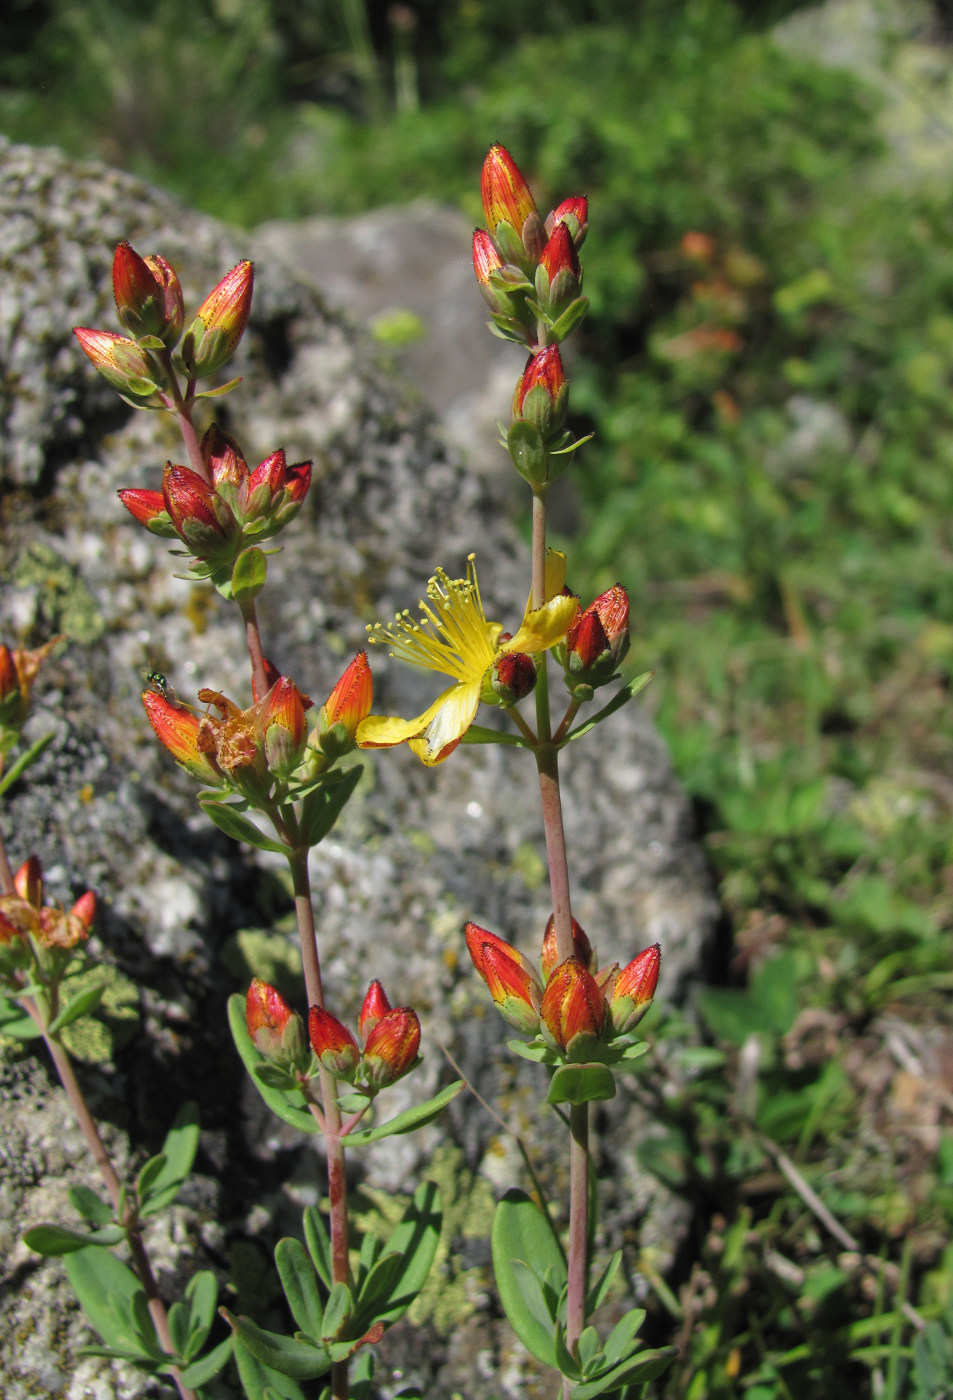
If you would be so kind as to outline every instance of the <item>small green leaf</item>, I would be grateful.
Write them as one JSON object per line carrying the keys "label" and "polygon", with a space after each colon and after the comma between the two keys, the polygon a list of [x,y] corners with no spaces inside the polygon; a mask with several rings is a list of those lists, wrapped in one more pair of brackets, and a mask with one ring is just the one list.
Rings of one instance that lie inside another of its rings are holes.
{"label": "small green leaf", "polygon": [[[229,998],[227,1006],[229,1024],[237,1050],[262,1098],[277,1117],[304,1132],[313,1134],[318,1132],[318,1125],[310,1112],[294,1103],[290,1095],[261,1083],[255,1075],[256,1067],[267,1062],[255,1046],[248,1031],[245,1010],[245,997],[238,993],[233,993]],[[300,1103],[301,1095],[299,1090],[297,1096]]]}
{"label": "small green leaf", "polygon": [[192,1100],[181,1106],[164,1140],[160,1156],[165,1157],[165,1164],[149,1185],[146,1202],[140,1201],[140,1214],[144,1216],[153,1214],[174,1202],[192,1167],[199,1143],[199,1125],[196,1105]]}
{"label": "small green leaf", "polygon": [[620,1249],[610,1258],[598,1280],[590,1289],[587,1295],[585,1306],[585,1316],[591,1316],[608,1295],[622,1259],[622,1252]]}
{"label": "small green leaf", "polygon": [[54,739],[55,734],[51,732],[43,736],[32,744],[24,753],[20,755],[0,779],[0,797],[27,771]]}
{"label": "small green leaf", "polygon": [[328,1343],[341,1340],[348,1327],[354,1311],[354,1302],[348,1284],[338,1281],[333,1284],[324,1311],[321,1335],[323,1341]]}
{"label": "small green leaf", "polygon": [[324,1321],[324,1311],[318,1289],[315,1267],[303,1245],[295,1238],[282,1238],[275,1247],[275,1263],[290,1310],[301,1332],[317,1343],[321,1338]]}
{"label": "small green leaf", "polygon": [[197,399],[214,398],[220,397],[228,393],[236,387],[242,382],[242,376],[237,376],[223,385],[198,392],[193,397]]}
{"label": "small green leaf", "polygon": [[566,1273],[565,1260],[548,1220],[536,1204],[522,1191],[511,1188],[500,1201],[495,1212],[491,1235],[493,1264],[500,1300],[509,1320],[521,1342],[537,1359],[550,1366],[556,1365],[553,1331],[542,1324],[524,1301],[516,1261],[520,1261],[539,1277],[544,1277],[550,1268],[565,1287]]}
{"label": "small green leaf", "polygon": [[615,1325],[605,1343],[604,1351],[608,1367],[614,1367],[626,1359],[637,1344],[636,1336],[644,1321],[646,1314],[645,1309],[637,1308],[629,1311]]}
{"label": "small green leaf", "polygon": [[190,1361],[198,1354],[205,1342],[214,1320],[218,1294],[218,1282],[212,1270],[201,1270],[190,1279],[185,1291],[185,1297],[189,1304],[189,1317],[187,1342],[182,1354]]}
{"label": "small green leaf", "polygon": [[243,550],[237,557],[233,566],[231,580],[231,596],[237,602],[247,601],[255,598],[265,586],[267,575],[267,560],[262,550],[255,545]]}
{"label": "small green leaf", "polygon": [[90,1246],[113,1246],[125,1238],[125,1229],[116,1225],[107,1226],[97,1231],[81,1233],[53,1224],[41,1224],[25,1232],[23,1239],[29,1248],[45,1256],[62,1256],[83,1250]]}
{"label": "small green leaf", "polygon": [[136,1182],[137,1195],[140,1201],[147,1199],[151,1189],[157,1179],[167,1166],[167,1159],[162,1152],[148,1159],[138,1174]]}
{"label": "small green leaf", "polygon": [[305,1400],[302,1390],[293,1380],[268,1366],[250,1351],[242,1341],[240,1333],[234,1336],[234,1355],[243,1391],[248,1400],[265,1400],[276,1396],[283,1400]]}
{"label": "small green leaf", "polygon": [[82,1185],[77,1185],[68,1189],[68,1198],[76,1211],[84,1218],[97,1225],[104,1226],[113,1222],[114,1215],[112,1206],[89,1187]]}
{"label": "small green leaf", "polygon": [[184,1357],[188,1336],[188,1308],[183,1302],[177,1301],[168,1309],[168,1324],[174,1350],[177,1357]]}
{"label": "small green leaf", "polygon": [[619,1389],[624,1385],[643,1384],[663,1373],[679,1353],[676,1347],[667,1347],[643,1352],[636,1357],[604,1373],[596,1379],[572,1385],[570,1389],[570,1400],[593,1400],[596,1396]]}
{"label": "small green leaf", "polygon": [[587,1102],[608,1100],[614,1097],[616,1092],[614,1076],[607,1066],[600,1064],[568,1064],[560,1067],[554,1072],[547,1097],[549,1104],[567,1103],[575,1105]]}
{"label": "small green leaf", "polygon": [[525,419],[518,419],[509,427],[506,440],[508,449],[515,468],[533,488],[544,487],[548,478],[548,467],[547,454],[539,429]]}
{"label": "small green leaf", "polygon": [[273,852],[287,856],[288,848],[282,844],[265,836],[252,821],[238,813],[233,806],[223,802],[209,800],[201,802],[202,809],[214,824],[227,835],[236,840],[257,849]]}
{"label": "small green leaf", "polygon": [[196,1358],[180,1374],[180,1378],[185,1386],[191,1389],[196,1389],[204,1385],[222,1369],[233,1352],[233,1337],[231,1334],[204,1356]]}
{"label": "small green leaf", "polygon": [[558,343],[566,339],[571,332],[587,314],[589,307],[588,297],[579,297],[574,300],[563,312],[552,326],[548,339],[550,343]]}
{"label": "small green leaf", "polygon": [[315,1207],[307,1207],[303,1214],[303,1222],[305,1238],[309,1253],[319,1276],[329,1291],[333,1285],[333,1272],[330,1240],[321,1215]]}
{"label": "small green leaf", "polygon": [[266,1060],[254,1067],[253,1075],[257,1082],[269,1088],[282,1090],[286,1093],[293,1093],[300,1098],[301,1094],[299,1083],[290,1072]]}
{"label": "small green leaf", "polygon": [[14,1039],[27,1040],[39,1037],[42,1033],[32,1018],[20,1009],[16,1003],[7,1002],[3,1013],[0,1017],[0,1035]]}
{"label": "small green leaf", "polygon": [[[336,1358],[332,1347],[318,1346],[260,1328],[246,1317],[235,1317],[226,1309],[221,1310],[243,1346],[268,1367],[295,1380],[314,1379],[329,1372]],[[348,1347],[336,1348],[346,1356]]]}
{"label": "small green leaf", "polygon": [[[134,1322],[133,1301],[138,1294],[145,1303],[145,1295],[137,1276],[107,1249],[87,1248],[66,1255],[65,1266],[70,1283],[90,1322],[107,1346],[127,1351],[138,1339]],[[150,1344],[158,1345],[153,1332]]]}
{"label": "small green leaf", "polygon": [[347,802],[353,794],[363,772],[363,765],[357,764],[344,770],[335,769],[328,774],[323,785],[309,793],[303,802],[299,826],[302,844],[310,848],[320,843],[330,832]]}
{"label": "small green leaf", "polygon": [[403,1271],[403,1256],[395,1252],[387,1252],[369,1266],[362,1280],[357,1300],[361,1310],[362,1324],[365,1314],[369,1320],[360,1329],[365,1330],[375,1321],[379,1320],[375,1311],[379,1303],[389,1298],[395,1284]]}
{"label": "small green leaf", "polygon": [[507,1042],[509,1048],[515,1053],[526,1059],[537,1063],[552,1064],[556,1063],[557,1059],[556,1053],[540,1041],[527,1042],[514,1039]]}
{"label": "small green leaf", "polygon": [[640,675],[620,689],[607,705],[579,726],[568,733],[562,744],[570,742],[582,736],[625,705],[647,685],[654,675],[653,670]]}
{"label": "small green leaf", "polygon": [[60,1010],[49,1026],[50,1033],[55,1034],[67,1026],[86,1015],[98,1005],[106,990],[105,983],[98,983],[80,992]]}
{"label": "small green leaf", "polygon": [[388,1326],[401,1317],[423,1288],[429,1274],[439,1242],[442,1223],[439,1190],[434,1182],[423,1181],[385,1244],[385,1256],[397,1255],[401,1260],[402,1266],[391,1279],[389,1290],[375,1301],[372,1308],[365,1308],[363,1298],[359,1300],[358,1312],[355,1321],[355,1331],[362,1335],[376,1320]]}
{"label": "small green leaf", "polygon": [[464,1087],[465,1081],[459,1080],[453,1082],[434,1097],[405,1111],[384,1123],[377,1126],[351,1133],[344,1140],[348,1146],[360,1145],[394,1135],[406,1133],[435,1119],[452,1100]]}

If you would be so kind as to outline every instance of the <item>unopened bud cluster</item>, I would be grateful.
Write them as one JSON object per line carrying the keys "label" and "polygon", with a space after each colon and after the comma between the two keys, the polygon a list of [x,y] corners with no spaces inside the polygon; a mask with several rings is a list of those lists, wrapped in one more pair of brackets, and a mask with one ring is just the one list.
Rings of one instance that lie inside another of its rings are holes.
{"label": "unopened bud cluster", "polygon": [[618,667],[629,650],[629,605],[626,590],[621,584],[617,584],[598,597],[585,609],[580,608],[564,639],[553,650],[554,657],[563,666],[566,685],[574,699],[579,702],[590,701],[596,689],[618,678]]}
{"label": "unopened bud cluster", "polygon": [[558,962],[554,921],[550,918],[541,947],[540,971],[510,943],[470,922],[465,927],[467,949],[495,1004],[507,1022],[524,1035],[537,1036],[559,1058],[571,1063],[602,1058],[611,1059],[611,1041],[632,1031],[650,1007],[657,986],[661,956],[659,944],[649,946],[621,970],[616,962],[596,970],[596,958],[584,930],[572,920],[573,954]]}
{"label": "unopened bud cluster", "polygon": [[42,868],[37,858],[32,855],[19,869],[14,877],[14,893],[0,896],[0,979],[12,990],[20,990],[27,980],[23,975],[28,969],[34,982],[40,986],[55,987],[74,958],[77,947],[88,940],[95,915],[96,899],[91,891],[84,892],[69,910],[47,902]]}

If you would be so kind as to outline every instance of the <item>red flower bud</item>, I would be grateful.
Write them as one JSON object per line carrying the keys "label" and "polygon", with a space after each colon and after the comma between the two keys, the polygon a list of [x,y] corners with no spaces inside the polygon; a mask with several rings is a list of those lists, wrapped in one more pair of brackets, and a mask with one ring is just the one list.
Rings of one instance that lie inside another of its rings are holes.
{"label": "red flower bud", "polygon": [[113,265],[113,289],[120,323],[135,336],[156,335],[168,348],[176,344],[182,331],[184,314],[182,290],[174,269],[162,258],[155,254],[143,259],[127,242],[121,242],[116,249]]}
{"label": "red flower bud", "polygon": [[376,979],[370,984],[359,1015],[359,1030],[361,1037],[365,1040],[383,1015],[392,1009],[381,983]]}
{"label": "red flower bud", "polygon": [[157,381],[160,369],[138,346],[134,340],[109,332],[79,327],[73,331],[84,352],[102,376],[121,393],[142,400],[151,400],[161,386]]}
{"label": "red flower bud", "polygon": [[613,1032],[618,1033],[631,1030],[646,1013],[654,997],[659,977],[661,953],[660,944],[655,944],[639,953],[617,976],[612,987],[606,989]]}
{"label": "red flower bud", "polygon": [[558,312],[578,296],[581,284],[581,269],[568,225],[560,221],[555,227],[542,252],[536,277],[536,292],[547,310]]}
{"label": "red flower bud", "polygon": [[166,509],[179,537],[200,558],[216,558],[232,550],[240,540],[240,529],[233,513],[224,499],[197,473],[186,467],[168,462],[163,477],[163,496]]}
{"label": "red flower bud", "polygon": [[134,488],[123,488],[118,493],[119,498],[124,506],[140,524],[144,525],[150,532],[164,538],[179,537],[166,508],[163,492]]}
{"label": "red flower bud", "polygon": [[532,691],[536,684],[537,674],[535,663],[528,653],[503,653],[493,665],[491,682],[492,690],[504,706],[510,706],[517,703]]}
{"label": "red flower bud", "polygon": [[250,313],[253,287],[253,263],[243,260],[225,275],[201,305],[181,347],[181,354],[190,376],[206,377],[224,365],[234,352],[246,328]]}
{"label": "red flower bud", "polygon": [[469,922],[464,929],[467,947],[476,968],[486,983],[494,1003],[507,1022],[524,1034],[535,1034],[539,1028],[539,1012],[542,990],[530,962],[505,941]]}
{"label": "red flower bud", "polygon": [[519,262],[536,261],[545,242],[545,231],[527,183],[509,152],[502,145],[494,144],[485,159],[481,175],[481,192],[485,220],[490,233],[505,259]]}
{"label": "red flower bud", "polygon": [[577,619],[566,635],[566,664],[572,679],[600,686],[610,679],[628,650],[629,642],[628,626],[629,606],[626,590],[618,583],[598,597]]}
{"label": "red flower bud", "polygon": [[255,978],[250,985],[246,999],[246,1024],[253,1043],[261,1054],[274,1063],[303,1069],[307,1051],[304,1035],[302,1018],[294,1012],[276,989],[261,979]]}
{"label": "red flower bud", "polygon": [[212,423],[203,436],[201,447],[202,456],[208,467],[211,481],[215,490],[228,484],[239,489],[248,477],[247,463],[236,440],[223,432],[216,423]]}
{"label": "red flower bud", "polygon": [[[544,934],[541,956],[541,966],[544,977],[547,981],[559,961],[557,950],[555,922],[554,916],[550,915]],[[592,950],[590,942],[585,932],[574,917],[572,920],[573,955],[587,970],[591,970],[592,960]]]}
{"label": "red flower bud", "polygon": [[259,724],[264,740],[265,757],[268,769],[276,778],[283,779],[289,777],[301,762],[307,737],[305,714],[312,706],[312,701],[300,692],[289,678],[281,677],[268,693],[261,705]]}
{"label": "red flower bud", "polygon": [[551,235],[555,227],[561,223],[565,224],[569,230],[574,245],[577,250],[581,247],[587,232],[588,203],[584,196],[569,197],[556,207],[546,219],[545,227],[547,234]]}
{"label": "red flower bud", "polygon": [[568,389],[558,346],[552,345],[532,357],[517,384],[513,399],[512,415],[514,419],[526,419],[537,427],[544,438],[556,434],[562,427],[568,405]]}
{"label": "red flower bud", "polygon": [[412,1008],[404,1007],[386,1011],[375,1023],[366,1040],[361,1074],[365,1082],[373,1088],[381,1088],[392,1083],[413,1068],[417,1060],[420,1040],[420,1024],[416,1013]]}
{"label": "red flower bud", "polygon": [[77,920],[86,929],[87,937],[92,928],[95,917],[96,907],[96,897],[93,891],[86,891],[74,904],[71,911],[71,917]]}
{"label": "red flower bud", "polygon": [[[373,698],[373,680],[366,652],[358,652],[338,681],[321,711],[321,747],[326,751],[333,749],[334,757],[353,748],[358,727],[370,712]],[[337,731],[334,736],[329,735],[331,730]]]}
{"label": "red flower bud", "polygon": [[555,1046],[575,1059],[584,1058],[601,1035],[606,1020],[606,1005],[605,1000],[595,980],[585,967],[576,958],[570,958],[557,966],[548,979],[541,1006],[542,1020]]}
{"label": "red flower bud", "polygon": [[14,878],[14,884],[17,896],[35,909],[39,909],[43,906],[44,894],[44,886],[42,868],[39,860],[35,855],[31,855],[19,868]]}
{"label": "red flower bud", "polygon": [[356,1071],[361,1059],[360,1050],[351,1032],[336,1018],[324,1009],[315,1005],[310,1008],[308,1025],[311,1044],[323,1067],[335,1077],[353,1083]]}

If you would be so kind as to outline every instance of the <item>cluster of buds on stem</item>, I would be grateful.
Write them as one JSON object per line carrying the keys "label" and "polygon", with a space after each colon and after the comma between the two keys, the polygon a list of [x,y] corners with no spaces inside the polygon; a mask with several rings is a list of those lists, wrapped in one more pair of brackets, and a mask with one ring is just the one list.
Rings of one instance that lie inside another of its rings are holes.
{"label": "cluster of buds on stem", "polygon": [[311,462],[288,464],[283,448],[275,451],[251,471],[236,441],[213,424],[202,439],[201,453],[207,475],[168,461],[163,474],[162,491],[126,487],[118,492],[120,500],[137,521],[159,537],[179,539],[193,557],[189,567],[194,577],[208,577],[226,594],[239,600],[257,595],[265,581],[265,559],[258,545],[279,533],[299,512],[311,482]]}
{"label": "cluster of buds on stem", "polygon": [[95,915],[96,899],[91,891],[84,892],[69,910],[47,902],[41,865],[34,855],[19,868],[14,878],[14,892],[0,897],[0,976],[11,990],[19,990],[25,984],[24,972],[29,968],[34,983],[50,989],[55,999],[55,990],[75,956],[77,947],[88,940]]}
{"label": "cluster of buds on stem", "polygon": [[553,650],[554,657],[563,666],[565,682],[574,700],[579,703],[591,700],[596,689],[618,678],[618,668],[629,649],[629,604],[625,588],[619,583],[597,597],[585,610],[580,608],[564,639]]}
{"label": "cluster of buds on stem", "polygon": [[376,980],[370,984],[358,1018],[359,1033],[363,1049],[347,1027],[323,1007],[311,1006],[309,1014],[309,1031],[312,1048],[320,1063],[334,1078],[345,1082],[370,1098],[415,1068],[419,1063],[420,1025],[416,1012],[410,1007],[392,1008],[380,982]]}
{"label": "cluster of buds on stem", "polygon": [[[236,265],[205,298],[183,338],[185,313],[182,289],[176,271],[159,255],[140,256],[126,241],[116,247],[113,264],[113,286],[118,317],[128,335],[79,326],[73,333],[95,367],[134,407],[180,409],[194,400],[196,381],[216,373],[234,353],[247,325],[252,298],[253,266],[247,260]],[[176,376],[184,376],[187,382],[183,395]]]}
{"label": "cluster of buds on stem", "polygon": [[573,955],[561,961],[557,961],[555,926],[551,917],[544,936],[541,957],[541,976],[531,962],[506,941],[470,922],[465,926],[466,945],[476,968],[485,981],[495,1005],[510,1025],[525,1035],[537,1036],[555,1062],[614,1061],[612,1041],[628,1036],[649,1009],[658,981],[661,952],[657,943],[643,950],[621,971],[617,962],[596,970],[595,957],[586,934],[574,919],[572,923]]}

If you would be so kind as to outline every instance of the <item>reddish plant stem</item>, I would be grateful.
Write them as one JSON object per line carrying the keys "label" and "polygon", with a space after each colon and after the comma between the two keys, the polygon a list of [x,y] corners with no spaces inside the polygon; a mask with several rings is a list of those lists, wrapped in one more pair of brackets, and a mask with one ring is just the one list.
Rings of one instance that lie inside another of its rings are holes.
{"label": "reddish plant stem", "polygon": [[253,687],[256,700],[261,700],[269,688],[267,680],[264,659],[255,603],[253,598],[240,600],[239,605],[245,629],[246,641],[253,674]]}
{"label": "reddish plant stem", "polygon": [[196,430],[192,421],[193,397],[195,381],[189,379],[183,396],[172,362],[171,350],[165,349],[159,356],[169,381],[169,393],[162,396],[166,403],[175,413],[191,467],[206,482],[211,482],[210,472],[202,453]]}
{"label": "reddish plant stem", "polygon": [[[22,996],[19,1001],[40,1030],[74,1115],[108,1192],[118,1219],[122,1201],[122,1186],[74,1072],[70,1058],[58,1038],[50,1034],[38,1006],[32,998]],[[163,1349],[170,1357],[175,1355],[176,1349],[172,1339],[165,1307],[160,1294],[133,1206],[127,1206],[123,1220],[135,1270],[142,1285],[158,1339]],[[182,1400],[197,1400],[196,1392],[184,1385],[178,1367],[171,1367],[171,1374]]]}
{"label": "reddish plant stem", "polygon": [[[329,1210],[333,1281],[351,1285],[349,1255],[346,1166],[340,1112],[337,1106],[335,1080],[322,1067],[319,1077],[323,1110],[323,1128],[327,1158]],[[308,866],[308,848],[299,846],[289,853],[308,1005],[325,1007]],[[349,1390],[348,1362],[334,1364],[331,1374],[331,1400],[347,1400]]]}

